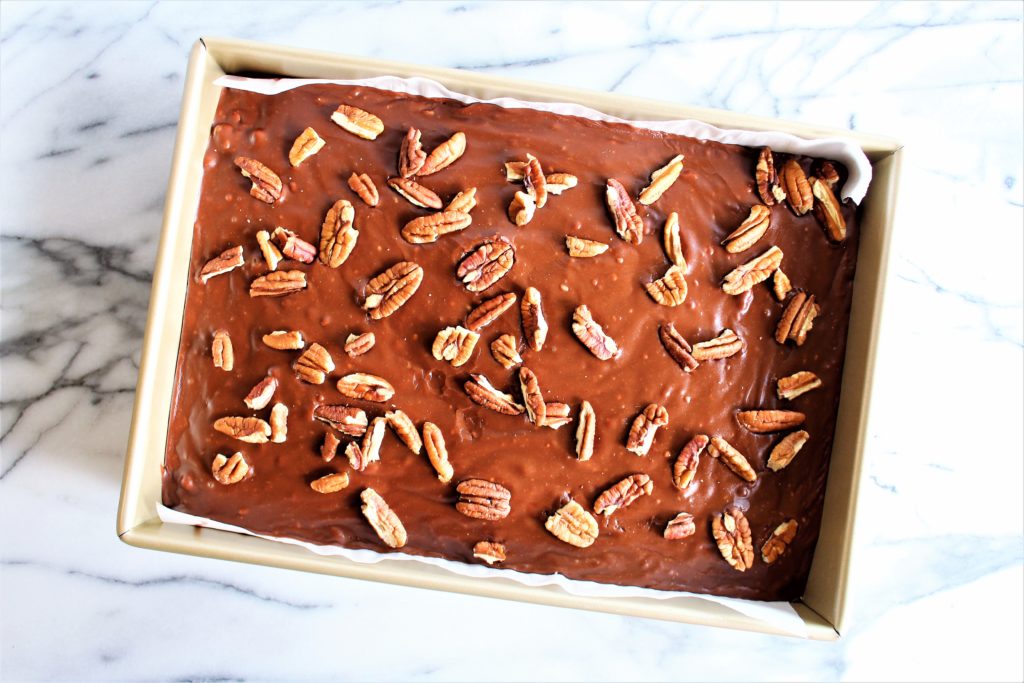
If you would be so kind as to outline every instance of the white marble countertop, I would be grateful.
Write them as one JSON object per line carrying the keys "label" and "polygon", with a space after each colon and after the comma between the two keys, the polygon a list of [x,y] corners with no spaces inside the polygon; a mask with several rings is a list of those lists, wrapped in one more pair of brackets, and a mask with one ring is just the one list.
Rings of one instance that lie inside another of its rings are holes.
{"label": "white marble countertop", "polygon": [[[1017,679],[1024,677],[1022,383],[1024,352],[1022,105],[1022,4],[599,4],[429,4],[173,3],[47,4],[0,3],[0,264],[2,271],[0,482],[0,680],[320,680]],[[881,133],[903,140],[907,153],[854,569],[854,626],[839,643],[818,643],[450,595],[139,550],[115,539],[114,517],[163,202],[188,51],[199,35],[224,35],[447,66]]]}

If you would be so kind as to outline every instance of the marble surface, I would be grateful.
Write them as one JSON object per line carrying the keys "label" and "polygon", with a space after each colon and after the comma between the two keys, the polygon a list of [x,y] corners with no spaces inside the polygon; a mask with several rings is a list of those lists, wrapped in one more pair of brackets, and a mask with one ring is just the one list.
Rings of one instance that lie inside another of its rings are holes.
{"label": "marble surface", "polygon": [[[1024,341],[1022,110],[1022,4],[683,4],[320,4],[26,3],[0,3],[0,313],[0,680],[647,680],[1022,679],[1024,579],[1022,392]],[[225,35],[448,66],[888,134],[904,141],[907,151],[854,567],[854,627],[838,643],[817,643],[478,599],[151,552],[124,546],[114,536],[114,516],[161,215],[188,50],[201,35]]]}

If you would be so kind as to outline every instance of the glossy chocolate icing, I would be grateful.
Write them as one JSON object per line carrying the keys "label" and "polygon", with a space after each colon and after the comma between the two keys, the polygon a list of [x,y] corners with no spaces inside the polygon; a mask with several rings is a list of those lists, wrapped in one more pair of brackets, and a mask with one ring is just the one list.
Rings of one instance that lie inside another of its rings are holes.
{"label": "glossy chocolate icing", "polygon": [[[227,88],[220,99],[208,149],[194,239],[163,480],[163,502],[172,508],[275,536],[388,552],[359,511],[359,492],[369,485],[379,492],[403,520],[410,537],[402,552],[473,562],[473,544],[488,539],[507,545],[506,568],[593,581],[759,599],[794,599],[803,591],[818,534],[837,409],[858,240],[855,206],[843,206],[849,239],[831,245],[813,214],[797,217],[785,205],[771,207],[772,227],[753,249],[732,256],[719,245],[758,202],[753,176],[758,150],[549,113],[405,95],[365,87],[312,85],[271,97]],[[342,454],[327,464],[318,455],[327,427],[311,418],[315,405],[356,404],[374,417],[397,405],[420,426],[426,419],[441,426],[455,471],[451,484],[440,484],[424,453],[416,457],[389,431],[378,463],[355,473]],[[409,126],[420,128],[427,152],[458,130],[467,134],[467,152],[453,166],[419,181],[448,201],[461,189],[478,188],[471,227],[426,245],[407,244],[399,234],[406,221],[425,214],[386,186]],[[338,269],[287,261],[280,267],[306,271],[309,288],[282,298],[249,298],[249,282],[267,270],[254,235],[282,225],[315,245],[326,210],[340,197],[354,203],[359,240],[350,259]],[[525,418],[497,414],[470,401],[462,388],[470,373],[484,373],[497,388],[519,395],[515,370],[505,370],[489,355],[489,343],[503,332],[517,336],[525,364],[537,373],[546,400],[570,404],[575,420],[559,430],[533,427]],[[528,285],[540,289],[550,332],[541,353],[525,348],[517,305],[484,330],[473,359],[459,369],[432,358],[430,347],[438,329],[461,323],[474,304],[505,291],[521,296]],[[804,347],[780,346],[772,337],[783,308],[766,282],[739,296],[727,296],[719,286],[724,274],[775,244],[785,252],[782,267],[796,286],[816,295],[822,309]],[[572,497],[590,510],[601,491],[632,473],[649,474],[654,492],[600,520],[600,537],[586,550],[564,544],[544,529],[545,518]],[[274,399],[290,407],[287,443],[250,445],[213,431],[213,421],[227,415],[251,415],[242,398],[268,373],[281,383]],[[605,179],[618,178],[635,198],[652,173],[677,154],[685,154],[685,171],[652,207],[638,207],[647,233],[640,247],[617,238],[604,201]],[[526,227],[514,227],[505,212],[519,185],[505,181],[503,164],[537,156],[546,172],[570,172],[580,185],[549,200]],[[771,448],[783,435],[753,435],[736,424],[735,410],[787,407],[806,412],[810,441],[789,467],[775,474],[764,466]],[[672,465],[680,448],[696,433],[722,436],[747,456],[759,475],[751,485],[704,453],[694,483],[684,494],[672,486]],[[394,316],[372,322],[360,307],[366,280],[402,259],[419,263],[426,273],[419,291]],[[742,354],[683,373],[659,344],[657,325],[670,320],[691,343],[711,338],[728,326],[747,343]],[[510,274],[482,294],[471,294],[456,280],[455,267],[470,248],[499,234],[515,245],[516,259]],[[661,230],[668,212],[679,212],[690,294],[676,309],[656,305],[642,288],[670,265],[661,246]],[[290,366],[301,352],[272,350],[261,342],[262,334],[292,328],[328,348],[338,367],[320,387],[299,382]],[[724,561],[710,535],[710,517],[733,503],[746,511],[757,555],[753,568],[741,574]],[[510,516],[494,523],[465,517],[455,510],[457,482],[474,477],[497,481],[512,491]],[[623,351],[617,358],[602,363],[571,334],[572,311],[583,303]],[[370,372],[390,380],[398,393],[387,405],[348,401],[334,388],[338,377],[351,372]],[[652,401],[666,406],[670,417],[646,458],[626,451],[625,438],[634,417]],[[249,196],[249,184],[232,162],[239,155],[259,160],[280,175],[285,187],[282,199],[272,206]],[[343,102],[379,115],[387,127],[375,142],[358,138],[332,123],[329,115]],[[573,449],[580,400],[590,400],[598,416],[594,459],[579,463]],[[243,451],[252,471],[240,484],[220,486],[209,473],[215,455]],[[822,378],[824,387],[788,403],[775,397],[775,379],[807,369]],[[791,517],[800,522],[796,540],[774,565],[762,563],[759,549],[777,525]],[[245,247],[245,266],[201,284],[196,276],[206,261],[236,243]],[[288,149],[307,125],[327,141],[322,151],[292,169]],[[213,332],[228,330],[236,353],[233,373],[213,368],[210,353]],[[611,250],[591,260],[569,258],[563,239],[568,234],[607,242]],[[346,183],[351,172],[368,173],[382,195],[376,209],[362,204]],[[695,515],[697,534],[671,542],[662,536],[666,522],[683,510]],[[352,484],[341,492],[323,496],[310,488],[310,481],[334,471],[349,471]],[[367,331],[376,333],[376,347],[354,359],[342,352],[347,335]]]}

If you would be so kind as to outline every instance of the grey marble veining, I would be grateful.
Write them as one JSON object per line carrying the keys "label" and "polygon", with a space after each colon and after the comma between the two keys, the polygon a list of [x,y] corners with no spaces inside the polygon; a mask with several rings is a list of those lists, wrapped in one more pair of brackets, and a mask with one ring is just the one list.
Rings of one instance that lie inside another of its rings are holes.
{"label": "grey marble veining", "polygon": [[[1024,123],[1024,14],[1020,3],[719,4],[715,3],[438,3],[20,3],[0,2],[0,666],[2,680],[517,680],[708,680],[1021,679],[1024,608],[1024,445],[1021,428],[1024,411]],[[841,642],[824,644],[478,599],[143,551],[121,545],[114,536],[114,515],[187,53],[199,35],[225,35],[439,65],[888,134],[905,142],[907,151],[876,387],[876,406],[858,523],[853,629]]]}

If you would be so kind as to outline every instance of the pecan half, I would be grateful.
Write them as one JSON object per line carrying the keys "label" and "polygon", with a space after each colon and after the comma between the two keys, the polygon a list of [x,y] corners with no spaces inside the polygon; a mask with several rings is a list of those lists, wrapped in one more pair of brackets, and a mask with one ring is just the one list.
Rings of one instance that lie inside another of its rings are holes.
{"label": "pecan half", "polygon": [[621,507],[626,507],[644,495],[650,494],[653,489],[653,483],[648,475],[640,473],[628,476],[600,494],[594,503],[594,510],[597,514],[610,515]]}
{"label": "pecan half", "polygon": [[362,501],[361,511],[381,540],[391,548],[401,548],[407,543],[407,533],[400,519],[379,494],[370,487],[361,492],[360,497]]}
{"label": "pecan half", "polygon": [[834,189],[840,178],[838,172],[834,166],[830,161],[822,161],[815,174],[818,179],[826,183],[830,188]]}
{"label": "pecan half", "polygon": [[677,265],[671,265],[663,277],[646,284],[645,289],[654,301],[661,305],[672,307],[678,306],[685,301],[688,291],[688,287],[685,277],[685,270]]}
{"label": "pecan half", "polygon": [[767,467],[773,471],[779,471],[789,465],[809,439],[809,433],[803,430],[801,430],[785,435],[773,448],[767,462]]}
{"label": "pecan half", "polygon": [[607,206],[614,220],[616,231],[623,240],[638,245],[642,243],[643,237],[643,221],[637,213],[636,209],[627,191],[619,181],[614,179],[608,179],[606,185],[606,200]]}
{"label": "pecan half", "polygon": [[295,350],[304,348],[305,344],[301,331],[287,331],[279,330],[270,332],[262,337],[263,343],[271,348],[278,350]]}
{"label": "pecan half", "polygon": [[565,239],[566,245],[570,256],[576,258],[591,258],[604,253],[609,249],[609,245],[601,242],[567,235]]}
{"label": "pecan half", "polygon": [[723,240],[722,244],[729,253],[740,253],[752,247],[769,229],[771,222],[771,214],[767,206],[758,203],[752,207],[748,216],[739,226]]}
{"label": "pecan half", "polygon": [[345,405],[319,405],[314,408],[313,418],[328,425],[349,436],[360,437],[366,432],[368,421],[366,414],[363,410]]}
{"label": "pecan half", "polygon": [[[351,466],[358,471],[363,471],[369,464],[380,461],[380,450],[388,421],[382,417],[377,417],[370,421],[355,458],[346,447],[346,454],[349,458]],[[349,446],[355,446],[354,442]]]}
{"label": "pecan half", "polygon": [[433,423],[428,421],[423,423],[423,440],[428,458],[438,475],[438,479],[443,483],[448,483],[455,472],[449,461],[449,457],[443,435],[439,428]]}
{"label": "pecan half", "polygon": [[608,360],[619,354],[619,349],[615,341],[605,333],[602,327],[594,319],[587,305],[578,305],[574,312],[572,323],[572,331],[582,344],[596,357],[601,360]]}
{"label": "pecan half", "polygon": [[431,190],[411,179],[398,177],[399,178],[389,178],[387,184],[401,196],[414,205],[423,208],[442,209],[443,203],[439,196]]}
{"label": "pecan half", "polygon": [[465,321],[465,328],[478,332],[493,322],[516,303],[518,297],[513,293],[504,293],[484,301],[471,310]]}
{"label": "pecan half", "polygon": [[792,290],[792,285],[789,278],[780,267],[773,274],[773,293],[778,301],[783,302]]}
{"label": "pecan half", "polygon": [[510,334],[502,334],[491,343],[490,347],[493,358],[506,369],[510,369],[515,366],[522,364],[523,360],[520,355],[518,349],[518,344],[516,338]]}
{"label": "pecan half", "polygon": [[666,165],[654,171],[651,175],[651,183],[640,192],[639,202],[644,205],[650,205],[660,198],[669,187],[676,182],[683,169],[683,155],[676,155]]}
{"label": "pecan half", "polygon": [[375,320],[383,319],[393,314],[413,296],[422,282],[423,276],[423,269],[415,263],[407,261],[402,261],[390,267],[370,280],[365,287],[365,296],[363,308],[369,311],[370,317]]}
{"label": "pecan half", "polygon": [[526,289],[521,304],[521,312],[522,324],[528,346],[537,353],[542,350],[548,331],[548,325],[543,312],[541,294],[537,289],[531,286]]}
{"label": "pecan half", "polygon": [[443,211],[441,212],[415,218],[405,225],[401,232],[404,239],[411,244],[422,244],[435,242],[440,236],[465,229],[473,222],[470,214],[457,211]]}
{"label": "pecan half", "polygon": [[529,223],[535,215],[536,209],[536,203],[532,196],[524,192],[517,191],[514,195],[512,200],[508,208],[508,217],[515,225],[521,227]]}
{"label": "pecan half", "polygon": [[558,402],[545,402],[545,418],[541,426],[555,429],[559,429],[572,421],[571,408],[566,404]]}
{"label": "pecan half", "polygon": [[344,348],[345,353],[351,357],[355,357],[363,355],[371,350],[375,344],[375,334],[372,332],[357,334],[349,334],[345,341]]}
{"label": "pecan half", "polygon": [[327,374],[335,370],[335,364],[328,350],[317,343],[312,343],[294,363],[293,368],[299,378],[311,384],[321,384],[325,381]]}
{"label": "pecan half", "polygon": [[432,345],[432,353],[435,359],[449,361],[453,367],[459,367],[465,364],[471,357],[479,338],[479,334],[460,326],[450,326],[439,331]]}
{"label": "pecan half", "polygon": [[269,404],[278,386],[278,379],[268,376],[255,385],[246,396],[244,400],[245,405],[253,410],[262,410]]}
{"label": "pecan half", "polygon": [[805,414],[796,411],[782,410],[749,410],[747,411],[737,411],[736,416],[737,422],[749,431],[756,433],[770,433],[792,428],[801,425],[805,420]]}
{"label": "pecan half", "polygon": [[241,156],[234,159],[234,163],[240,170],[243,176],[251,180],[252,184],[250,191],[251,196],[268,204],[273,204],[282,197],[283,185],[279,176],[266,166],[257,160]]}
{"label": "pecan half", "polygon": [[675,328],[673,322],[666,322],[659,325],[659,338],[668,355],[686,372],[690,372],[698,367],[699,363],[692,355],[692,347]]}
{"label": "pecan half", "polygon": [[843,242],[846,237],[846,226],[839,202],[828,183],[817,178],[811,178],[810,184],[814,200],[814,213],[816,217],[826,230],[830,239],[835,242]]}
{"label": "pecan half", "polygon": [[361,109],[349,105],[341,104],[331,116],[331,120],[345,130],[364,139],[375,140],[384,130],[384,124],[379,117]]}
{"label": "pecan half", "polygon": [[344,376],[338,380],[337,385],[339,392],[350,398],[372,402],[388,402],[395,396],[395,388],[383,378],[371,374],[361,373],[353,373]]}
{"label": "pecan half", "polygon": [[475,544],[473,548],[473,556],[489,564],[499,563],[505,561],[506,557],[506,548],[503,544],[489,541],[480,541]]}
{"label": "pecan half", "polygon": [[712,437],[707,447],[708,454],[713,458],[722,460],[726,466],[738,476],[748,482],[756,482],[757,476],[746,457],[724,439],[716,436]]}
{"label": "pecan half", "polygon": [[257,232],[256,236],[259,247],[266,263],[271,271],[275,271],[282,260],[283,256],[277,246],[271,240],[269,231],[262,230]]}
{"label": "pecan half", "polygon": [[459,192],[449,203],[444,210],[447,211],[454,211],[469,214],[477,204],[476,195],[477,187],[471,187]]}
{"label": "pecan half", "polygon": [[755,285],[765,280],[772,275],[775,270],[779,268],[783,258],[783,251],[776,246],[772,246],[762,254],[739,266],[727,274],[723,280],[722,288],[725,293],[732,295],[737,295],[747,292]]}
{"label": "pecan half", "polygon": [[525,190],[533,199],[537,209],[542,208],[546,205],[547,197],[546,179],[543,172],[540,162],[531,154],[527,154],[527,160],[523,178]]}
{"label": "pecan half", "polygon": [[777,380],[777,393],[780,399],[792,400],[823,385],[819,377],[812,372],[808,371],[799,371],[791,375]]}
{"label": "pecan half", "polygon": [[460,496],[456,504],[457,512],[472,518],[493,521],[506,518],[511,509],[510,504],[511,494],[508,489],[497,483],[481,479],[468,479],[462,481],[457,485],[456,489]]}
{"label": "pecan half", "polygon": [[575,500],[571,500],[560,508],[545,521],[545,528],[557,538],[566,543],[581,548],[586,548],[593,544],[599,535],[599,529],[596,519],[579,504]]}
{"label": "pecan half", "polygon": [[269,421],[271,428],[271,441],[275,443],[282,443],[286,441],[287,437],[287,421],[289,413],[288,407],[282,403],[275,403],[271,410]]}
{"label": "pecan half", "polygon": [[663,231],[663,246],[667,257],[672,264],[682,269],[685,274],[688,267],[682,250],[682,246],[678,214],[677,212],[672,212],[667,216]]}
{"label": "pecan half", "polygon": [[304,271],[291,270],[293,271],[275,271],[256,278],[251,282],[249,292],[251,298],[264,296],[275,297],[288,295],[305,289],[307,285]]}
{"label": "pecan half", "polygon": [[419,176],[431,175],[447,167],[459,159],[465,153],[467,140],[465,134],[461,132],[456,132],[447,140],[436,147],[426,158],[418,172]]}
{"label": "pecan half", "polygon": [[240,441],[257,444],[268,442],[271,432],[270,425],[264,420],[254,417],[231,417],[217,418],[212,427],[217,431]]}
{"label": "pecan half", "polygon": [[715,515],[712,519],[712,533],[720,552],[725,560],[735,569],[742,572],[752,567],[754,559],[754,555],[749,524],[742,511],[735,507],[731,506],[720,515]]}
{"label": "pecan half", "polygon": [[310,487],[315,491],[322,494],[328,494],[337,492],[346,488],[349,484],[349,474],[344,473],[334,473],[323,476],[311,482]]}
{"label": "pecan half", "polygon": [[233,370],[234,362],[233,346],[228,332],[222,329],[214,331],[211,347],[211,351],[214,367],[230,372]]}
{"label": "pecan half", "polygon": [[525,366],[519,368],[520,385],[527,414],[531,422],[538,426],[542,426],[546,417],[546,405],[535,373]]}
{"label": "pecan half", "polygon": [[779,184],[779,179],[775,168],[773,155],[770,148],[764,147],[760,152],[755,171],[755,177],[758,193],[765,205],[772,206],[777,202],[783,201],[786,197],[786,192]]}
{"label": "pecan half", "polygon": [[673,485],[680,490],[684,490],[692,483],[699,465],[700,455],[708,445],[709,439],[707,435],[699,434],[691,438],[681,450],[673,466]]}
{"label": "pecan half", "polygon": [[276,227],[272,236],[277,245],[285,257],[305,263],[312,263],[316,256],[316,248],[312,245],[301,238],[295,233],[282,227]]}
{"label": "pecan half", "polygon": [[307,127],[295,140],[289,152],[289,162],[294,167],[298,167],[303,161],[312,156],[321,150],[325,144],[325,142],[312,127]]}
{"label": "pecan half", "polygon": [[668,522],[663,533],[664,537],[669,540],[680,540],[693,535],[696,531],[695,521],[691,513],[681,512]]}
{"label": "pecan half", "polygon": [[337,449],[340,444],[340,441],[332,432],[328,431],[325,435],[324,441],[321,447],[321,457],[324,462],[331,462],[337,454]]}
{"label": "pecan half", "polygon": [[515,251],[511,244],[503,238],[498,238],[493,240],[488,240],[478,245],[463,257],[458,266],[456,274],[470,292],[484,291],[505,276],[513,267],[515,259]]}
{"label": "pecan half", "polygon": [[561,195],[564,191],[576,187],[578,183],[578,178],[573,174],[559,172],[546,175],[545,180],[546,188],[548,195]]}
{"label": "pecan half", "polygon": [[594,445],[596,434],[596,414],[591,404],[587,400],[583,400],[581,404],[579,419],[576,435],[576,453],[579,460],[584,461],[590,460],[593,456],[594,452]]}
{"label": "pecan half", "polygon": [[782,167],[779,173],[781,182],[786,193],[786,199],[790,207],[796,215],[804,215],[812,209],[813,197],[810,185],[803,169],[796,160],[790,159]]}
{"label": "pecan half", "polygon": [[398,172],[401,177],[406,178],[415,176],[422,167],[427,157],[422,147],[421,136],[421,131],[415,128],[410,127],[402,141],[399,154],[398,165]]}
{"label": "pecan half", "polygon": [[813,324],[814,319],[818,314],[820,309],[816,303],[814,295],[808,295],[804,292],[797,292],[790,300],[780,319],[775,332],[775,340],[782,345],[787,341],[792,341],[798,346],[802,346]]}
{"label": "pecan half", "polygon": [[322,224],[319,247],[319,261],[330,268],[336,268],[345,263],[355,247],[359,234],[353,227],[355,213],[354,208],[349,201],[343,199],[337,201],[328,211]]}
{"label": "pecan half", "polygon": [[693,358],[700,362],[728,358],[742,351],[745,346],[743,340],[730,329],[726,328],[716,337],[710,340],[696,343],[693,347],[692,352]]}
{"label": "pecan half", "polygon": [[200,280],[204,284],[214,277],[228,272],[244,264],[243,247],[239,245],[230,248],[226,250],[219,255],[209,260],[203,267],[200,272]]}
{"label": "pecan half", "polygon": [[797,533],[798,523],[793,519],[789,519],[776,527],[771,536],[764,544],[761,551],[763,561],[767,564],[772,564],[785,552]]}
{"label": "pecan half", "polygon": [[370,176],[365,173],[359,174],[353,172],[350,176],[347,182],[351,190],[368,206],[375,207],[379,204],[379,192]]}
{"label": "pecan half", "polygon": [[512,395],[497,390],[483,374],[471,374],[471,379],[465,383],[464,387],[467,394],[475,403],[500,413],[514,416],[521,415],[525,409],[523,405],[516,403]]}
{"label": "pecan half", "polygon": [[669,417],[665,407],[651,403],[633,421],[627,438],[626,449],[640,456],[647,456],[657,431],[660,427],[665,426],[669,423]]}
{"label": "pecan half", "polygon": [[229,485],[237,483],[243,479],[248,473],[250,468],[240,451],[228,457],[218,453],[211,463],[211,473],[214,479],[220,484],[225,485]]}
{"label": "pecan half", "polygon": [[401,410],[397,410],[384,414],[389,425],[405,446],[415,454],[419,454],[422,446],[422,442],[415,425],[405,412]]}

